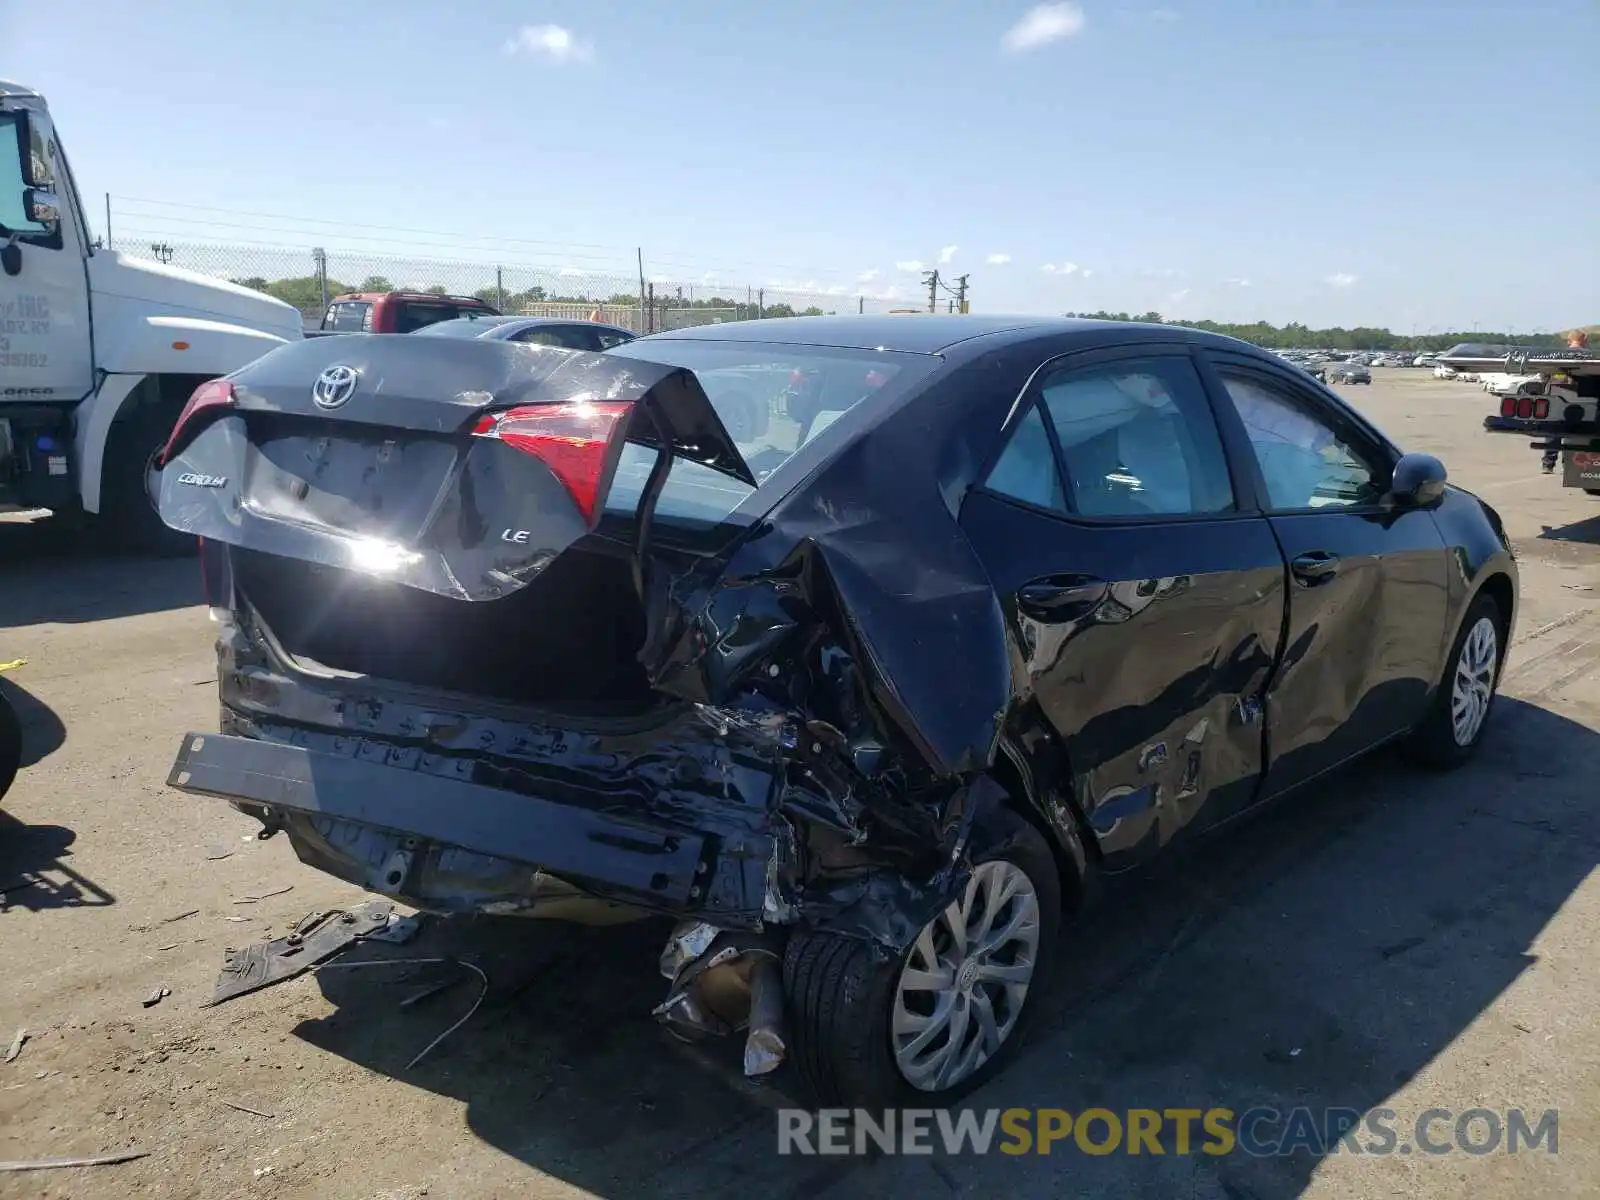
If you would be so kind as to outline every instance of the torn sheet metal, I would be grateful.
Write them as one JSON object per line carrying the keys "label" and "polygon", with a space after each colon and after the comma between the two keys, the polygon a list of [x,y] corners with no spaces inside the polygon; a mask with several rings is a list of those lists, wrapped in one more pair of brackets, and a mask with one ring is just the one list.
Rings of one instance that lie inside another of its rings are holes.
{"label": "torn sheet metal", "polygon": [[354,909],[317,911],[306,915],[286,936],[229,951],[208,1007],[295,977],[361,940],[376,940],[402,944],[418,931],[419,919],[395,914],[391,902],[376,898]]}

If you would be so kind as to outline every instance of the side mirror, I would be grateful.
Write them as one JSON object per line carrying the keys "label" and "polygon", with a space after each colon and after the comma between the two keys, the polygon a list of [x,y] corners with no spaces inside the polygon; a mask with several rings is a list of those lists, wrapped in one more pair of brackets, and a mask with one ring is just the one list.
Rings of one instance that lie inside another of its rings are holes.
{"label": "side mirror", "polygon": [[1447,480],[1447,470],[1439,459],[1431,455],[1420,453],[1409,453],[1402,456],[1396,464],[1392,476],[1390,497],[1396,504],[1411,507],[1425,507],[1439,502],[1443,497]]}
{"label": "side mirror", "polygon": [[19,146],[24,184],[29,188],[49,190],[55,186],[53,159],[55,154],[52,129],[48,117],[41,113],[24,109],[16,114]]}
{"label": "side mirror", "polygon": [[40,188],[29,188],[24,191],[24,212],[27,220],[33,223],[44,227],[46,234],[53,234],[58,225],[60,217],[58,198],[54,192]]}

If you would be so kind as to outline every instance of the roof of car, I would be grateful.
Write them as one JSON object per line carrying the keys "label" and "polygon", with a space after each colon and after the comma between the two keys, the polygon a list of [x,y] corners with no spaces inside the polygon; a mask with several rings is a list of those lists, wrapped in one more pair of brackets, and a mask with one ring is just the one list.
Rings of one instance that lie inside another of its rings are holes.
{"label": "roof of car", "polygon": [[1195,333],[1177,326],[1158,326],[1140,323],[1034,316],[913,314],[903,315],[827,316],[761,319],[691,327],[652,335],[635,342],[635,346],[654,340],[686,340],[748,341],[934,354],[975,338],[985,338],[988,345],[1055,334],[1082,333],[1087,341],[1117,342],[1148,339],[1153,331],[1164,330],[1169,337],[1190,337]]}

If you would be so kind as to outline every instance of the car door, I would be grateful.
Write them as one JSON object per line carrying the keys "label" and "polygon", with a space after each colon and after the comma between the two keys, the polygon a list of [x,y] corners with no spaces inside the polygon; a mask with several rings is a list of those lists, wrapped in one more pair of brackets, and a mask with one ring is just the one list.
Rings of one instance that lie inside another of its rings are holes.
{"label": "car door", "polygon": [[1422,716],[1445,650],[1449,566],[1444,542],[1429,510],[1393,508],[1384,501],[1396,455],[1372,429],[1333,398],[1254,357],[1212,354],[1213,379],[1228,398],[1249,449],[1259,501],[1289,565],[1289,614],[1284,653],[1266,696],[1270,755],[1266,793],[1282,792],[1413,726]]}
{"label": "car door", "polygon": [[1070,355],[1042,367],[1012,414],[1004,450],[963,505],[961,522],[990,574],[1011,626],[1020,685],[1064,744],[1073,774],[1073,790],[1111,870],[1133,864],[1176,837],[1232,815],[1255,800],[1263,764],[1261,698],[1278,650],[1284,617],[1286,569],[1267,520],[1236,492],[1206,391],[1187,347],[1145,345],[1134,351]]}

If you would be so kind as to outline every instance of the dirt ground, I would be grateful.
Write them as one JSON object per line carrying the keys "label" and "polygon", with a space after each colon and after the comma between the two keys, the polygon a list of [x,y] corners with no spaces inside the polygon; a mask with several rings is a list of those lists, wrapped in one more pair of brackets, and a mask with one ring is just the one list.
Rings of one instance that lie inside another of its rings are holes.
{"label": "dirt ground", "polygon": [[308,911],[359,902],[360,895],[299,865],[282,838],[258,842],[253,821],[163,786],[181,734],[216,727],[212,642],[195,563],[115,560],[56,545],[46,525],[0,520],[0,660],[28,660],[0,677],[26,720],[27,763],[0,817],[0,1052],[25,1027],[20,1055],[0,1067],[0,1160],[147,1150],[137,1162],[0,1176],[0,1196],[350,1198],[767,1195],[1176,1195],[1227,1200],[1288,1196],[1600,1196],[1600,961],[1594,932],[1600,919],[1600,500],[1558,487],[1523,441],[1482,434],[1483,393],[1415,371],[1383,371],[1352,398],[1406,446],[1430,451],[1502,512],[1521,558],[1524,603],[1503,694],[1480,759],[1454,776],[1417,775],[1384,753],[1115,896],[1069,932],[1063,971],[1024,1057],[969,1104],[1128,1108],[1291,1106],[1560,1109],[1558,1154],[1251,1158],[1229,1155],[821,1160],[777,1156],[777,1091],[744,1086],[731,1048],[690,1053],[663,1036],[648,1014],[662,994],[657,924],[596,931],[509,920],[431,931],[401,954],[470,954],[491,982],[475,1017],[413,1069],[406,1062],[473,1003],[474,980],[402,1009],[437,967],[324,972],[206,1009],[224,949],[284,931]]}

